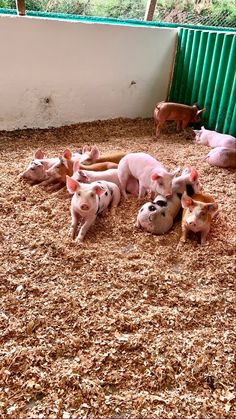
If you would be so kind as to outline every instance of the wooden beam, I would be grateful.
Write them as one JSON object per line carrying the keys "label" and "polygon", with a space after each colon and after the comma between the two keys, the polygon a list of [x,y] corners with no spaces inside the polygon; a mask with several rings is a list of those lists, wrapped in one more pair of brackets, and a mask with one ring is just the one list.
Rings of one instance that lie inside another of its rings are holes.
{"label": "wooden beam", "polygon": [[21,16],[24,16],[25,14],[25,0],[16,0],[16,4],[17,14]]}
{"label": "wooden beam", "polygon": [[157,1],[158,0],[148,0],[147,2],[145,15],[144,20],[147,21],[152,21],[153,19],[153,17]]}

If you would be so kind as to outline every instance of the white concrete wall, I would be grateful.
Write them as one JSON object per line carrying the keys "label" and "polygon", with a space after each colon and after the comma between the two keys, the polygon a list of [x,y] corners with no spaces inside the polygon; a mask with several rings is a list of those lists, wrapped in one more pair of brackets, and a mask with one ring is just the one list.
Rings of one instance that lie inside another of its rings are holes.
{"label": "white concrete wall", "polygon": [[[93,23],[0,15],[0,130],[11,130],[19,128],[58,126],[87,121],[120,117],[150,117],[156,102],[166,98],[175,51],[177,29],[172,29],[128,26]],[[130,84],[133,80],[137,84]]]}

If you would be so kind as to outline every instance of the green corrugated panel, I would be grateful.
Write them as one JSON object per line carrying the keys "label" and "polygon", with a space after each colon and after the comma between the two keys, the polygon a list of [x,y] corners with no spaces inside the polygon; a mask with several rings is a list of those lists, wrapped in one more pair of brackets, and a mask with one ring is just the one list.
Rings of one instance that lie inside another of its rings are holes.
{"label": "green corrugated panel", "polygon": [[197,52],[197,59],[195,69],[195,73],[193,83],[192,93],[190,101],[190,105],[196,102],[198,98],[199,88],[200,90],[201,76],[201,70],[204,62],[205,54],[208,38],[208,32],[202,31],[200,36],[200,40]]}
{"label": "green corrugated panel", "polygon": [[[217,120],[218,122],[216,127],[222,131],[223,125],[218,121],[218,113],[220,118],[222,111],[220,111],[221,103],[224,104],[228,97],[223,98],[224,92],[224,83],[226,79],[221,76],[227,73],[227,67],[231,68],[230,61],[228,58],[228,51],[231,47],[232,42],[233,38],[230,36],[224,36],[222,48],[220,58],[217,76],[216,79],[215,88],[213,93],[211,110],[209,116],[209,121],[213,121]],[[228,80],[226,84],[227,86],[231,86],[231,82]],[[231,71],[230,69],[230,73],[232,74]],[[225,112],[222,113],[225,114]]]}
{"label": "green corrugated panel", "polygon": [[213,31],[202,31],[190,29],[182,29],[179,33],[178,43],[175,66],[169,100],[180,103],[191,104],[197,102],[200,107],[207,108],[202,117],[203,122],[205,127],[220,132],[227,133],[236,136],[236,33],[228,33]]}
{"label": "green corrugated panel", "polygon": [[196,64],[198,56],[198,54],[197,54],[199,46],[201,31],[196,30],[191,32],[193,32],[193,36],[189,66],[188,71],[187,84],[186,82],[187,87],[185,90],[184,102],[189,103],[191,103],[192,89],[194,78],[196,71]]}

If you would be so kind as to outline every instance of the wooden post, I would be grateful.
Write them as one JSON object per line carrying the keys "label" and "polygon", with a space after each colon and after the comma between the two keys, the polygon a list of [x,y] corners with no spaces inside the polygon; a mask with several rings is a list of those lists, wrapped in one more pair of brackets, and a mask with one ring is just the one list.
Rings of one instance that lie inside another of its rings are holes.
{"label": "wooden post", "polygon": [[16,4],[17,14],[21,16],[24,16],[25,14],[25,0],[16,0]]}
{"label": "wooden post", "polygon": [[153,19],[153,17],[157,1],[158,0],[148,0],[147,3],[145,15],[144,20],[147,21],[152,21]]}

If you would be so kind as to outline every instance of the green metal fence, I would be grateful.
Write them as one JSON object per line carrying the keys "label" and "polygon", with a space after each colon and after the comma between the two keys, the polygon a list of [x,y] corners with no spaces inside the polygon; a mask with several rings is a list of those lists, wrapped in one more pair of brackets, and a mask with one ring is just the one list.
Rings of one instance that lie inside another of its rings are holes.
{"label": "green metal fence", "polygon": [[197,102],[200,107],[207,108],[202,117],[204,126],[210,129],[236,136],[236,33],[197,30],[180,28],[179,33],[175,65],[169,100],[180,103],[191,104]]}

